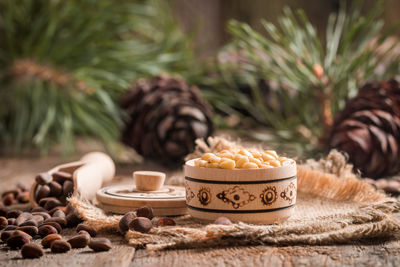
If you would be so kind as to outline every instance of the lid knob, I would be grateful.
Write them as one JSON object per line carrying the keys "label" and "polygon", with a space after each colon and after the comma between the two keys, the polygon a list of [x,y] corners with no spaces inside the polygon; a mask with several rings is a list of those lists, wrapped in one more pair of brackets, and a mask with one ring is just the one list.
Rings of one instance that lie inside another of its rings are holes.
{"label": "lid knob", "polygon": [[161,172],[149,171],[135,171],[133,174],[134,181],[136,185],[136,189],[140,191],[154,191],[158,190],[162,188],[164,184],[166,176],[165,173]]}

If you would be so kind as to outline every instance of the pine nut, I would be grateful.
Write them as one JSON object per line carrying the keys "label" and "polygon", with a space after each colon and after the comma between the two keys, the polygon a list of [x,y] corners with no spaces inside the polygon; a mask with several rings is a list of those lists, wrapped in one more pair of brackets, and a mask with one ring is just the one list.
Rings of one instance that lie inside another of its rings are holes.
{"label": "pine nut", "polygon": [[234,158],[233,154],[226,152],[224,153],[219,153],[218,156],[222,158],[226,158],[233,159]]}
{"label": "pine nut", "polygon": [[206,166],[208,162],[204,160],[199,160],[198,162],[198,166],[201,167],[206,167]]}
{"label": "pine nut", "polygon": [[255,158],[249,158],[249,161],[256,164],[259,168],[262,163],[259,159]]}
{"label": "pine nut", "polygon": [[272,150],[268,150],[266,151],[265,152],[265,153],[270,155],[274,157],[276,160],[278,157],[278,156],[276,152],[277,151]]}
{"label": "pine nut", "polygon": [[262,159],[265,161],[269,161],[274,160],[276,159],[270,154],[264,153],[260,154],[262,155]]}
{"label": "pine nut", "polygon": [[261,157],[261,153],[257,151],[250,151],[250,152],[254,158],[260,158]]}
{"label": "pine nut", "polygon": [[280,167],[281,165],[281,164],[278,160],[274,160],[269,162],[271,166],[276,167]]}
{"label": "pine nut", "polygon": [[205,167],[208,168],[218,168],[219,166],[219,164],[217,163],[207,163]]}
{"label": "pine nut", "polygon": [[253,157],[253,156],[249,151],[245,149],[241,149],[240,151],[239,149],[239,154],[241,154],[248,157]]}
{"label": "pine nut", "polygon": [[242,168],[249,169],[258,168],[257,164],[252,162],[248,162],[244,164]]}
{"label": "pine nut", "polygon": [[236,167],[239,168],[244,168],[244,165],[247,163],[249,163],[249,159],[247,157],[244,157],[240,158],[240,159],[236,161]]}
{"label": "pine nut", "polygon": [[203,154],[201,158],[202,160],[206,160],[206,161],[211,157],[215,155],[212,153],[206,153],[204,154]]}
{"label": "pine nut", "polygon": [[208,160],[209,163],[219,163],[221,160],[221,158],[215,155],[211,156]]}
{"label": "pine nut", "polygon": [[220,168],[225,169],[234,169],[236,164],[234,160],[228,158],[224,158],[220,164]]}

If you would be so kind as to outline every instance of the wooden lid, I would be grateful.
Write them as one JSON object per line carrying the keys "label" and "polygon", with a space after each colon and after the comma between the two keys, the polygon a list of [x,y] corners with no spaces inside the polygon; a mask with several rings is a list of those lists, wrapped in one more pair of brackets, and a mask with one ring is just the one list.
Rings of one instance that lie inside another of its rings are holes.
{"label": "wooden lid", "polygon": [[116,213],[125,213],[144,206],[151,206],[153,209],[156,216],[172,216],[187,214],[185,192],[185,187],[167,186],[163,186],[160,190],[154,191],[138,191],[135,186],[129,185],[118,185],[102,188],[97,193],[97,199],[104,210]]}
{"label": "wooden lid", "polygon": [[161,172],[149,171],[137,171],[133,173],[133,175],[135,183],[137,189],[141,191],[156,191],[161,189],[164,184],[165,179],[166,177],[165,173]]}

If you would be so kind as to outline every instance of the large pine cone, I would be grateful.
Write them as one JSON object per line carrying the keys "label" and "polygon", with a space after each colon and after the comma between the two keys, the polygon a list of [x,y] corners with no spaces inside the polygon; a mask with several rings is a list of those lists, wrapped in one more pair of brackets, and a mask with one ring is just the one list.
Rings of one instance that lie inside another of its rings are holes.
{"label": "large pine cone", "polygon": [[122,108],[128,112],[129,120],[123,132],[122,138],[123,142],[133,147],[137,152],[146,157],[153,158],[164,163],[181,163],[183,158],[194,150],[195,142],[196,138],[205,138],[211,135],[213,128],[211,118],[211,110],[201,96],[198,88],[193,86],[189,87],[181,78],[162,76],[158,76],[148,80],[139,80],[122,99],[121,104]]}
{"label": "large pine cone", "polygon": [[343,111],[338,114],[335,119],[330,138],[330,146],[346,152],[355,168],[361,171],[362,175],[375,178],[395,174],[400,171],[400,90],[398,82],[394,80],[390,80],[385,82],[380,82],[368,83],[360,89],[358,95],[348,101]]}

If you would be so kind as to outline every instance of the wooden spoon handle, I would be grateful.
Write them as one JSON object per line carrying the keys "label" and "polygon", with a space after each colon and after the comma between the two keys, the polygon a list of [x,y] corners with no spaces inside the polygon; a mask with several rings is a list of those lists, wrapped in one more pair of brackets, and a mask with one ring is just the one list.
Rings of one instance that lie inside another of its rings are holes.
{"label": "wooden spoon handle", "polygon": [[91,152],[93,153],[86,154],[80,161],[84,163],[84,165],[76,170],[73,174],[75,188],[74,192],[78,194],[82,197],[90,200],[95,198],[97,192],[103,185],[103,184],[112,180],[115,174],[115,167],[114,163],[111,158],[107,155],[103,153],[99,152]]}

